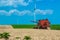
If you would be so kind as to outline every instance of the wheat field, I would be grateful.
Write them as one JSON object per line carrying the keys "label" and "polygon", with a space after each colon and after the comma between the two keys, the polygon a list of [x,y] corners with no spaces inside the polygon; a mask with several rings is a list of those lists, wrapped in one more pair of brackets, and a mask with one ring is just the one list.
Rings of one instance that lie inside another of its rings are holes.
{"label": "wheat field", "polygon": [[[19,40],[23,40],[24,36],[30,36],[31,38],[31,40],[60,40],[60,30],[50,30],[38,29],[0,29],[0,33],[3,32],[9,32],[11,36],[10,36],[9,40],[16,40],[16,37],[20,37]],[[0,40],[4,40],[2,39],[0,39]]]}

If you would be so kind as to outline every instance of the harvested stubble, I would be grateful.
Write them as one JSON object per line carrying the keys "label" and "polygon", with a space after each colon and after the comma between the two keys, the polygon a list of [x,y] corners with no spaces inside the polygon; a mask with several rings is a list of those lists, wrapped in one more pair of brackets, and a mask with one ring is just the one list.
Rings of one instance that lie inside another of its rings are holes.
{"label": "harvested stubble", "polygon": [[10,39],[10,40],[14,40],[13,39],[15,40],[15,36],[16,37],[20,37],[20,40],[23,40],[24,36],[29,36],[33,39],[30,40],[60,40],[60,30],[48,30],[36,29],[1,29],[0,32],[9,32],[11,36]]}

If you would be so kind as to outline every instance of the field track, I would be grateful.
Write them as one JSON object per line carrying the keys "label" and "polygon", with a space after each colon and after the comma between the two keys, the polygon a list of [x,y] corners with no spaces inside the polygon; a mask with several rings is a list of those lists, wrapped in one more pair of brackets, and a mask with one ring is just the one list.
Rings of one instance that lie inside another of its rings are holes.
{"label": "field track", "polygon": [[0,29],[12,29],[14,28],[10,25],[0,25]]}

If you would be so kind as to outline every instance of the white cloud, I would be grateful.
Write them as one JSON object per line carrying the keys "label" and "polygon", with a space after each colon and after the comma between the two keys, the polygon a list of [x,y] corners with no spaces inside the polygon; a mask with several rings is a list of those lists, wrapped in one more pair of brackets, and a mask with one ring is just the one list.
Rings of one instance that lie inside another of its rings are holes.
{"label": "white cloud", "polygon": [[11,14],[20,16],[27,15],[32,15],[31,11],[27,10],[20,11],[15,9],[11,10],[8,12],[4,10],[0,10],[0,15],[10,16],[13,15]]}
{"label": "white cloud", "polygon": [[32,1],[30,0],[27,1],[29,2],[26,2],[23,0],[0,0],[0,6],[15,6],[20,5],[25,6],[30,5],[28,4]]}
{"label": "white cloud", "polygon": [[23,10],[25,11],[21,11],[19,14],[20,16],[25,15],[32,15],[32,12],[28,10]]}
{"label": "white cloud", "polygon": [[26,10],[20,11],[16,9],[12,9],[14,10],[11,10],[8,12],[4,10],[0,10],[0,15],[12,16],[10,15],[13,15],[11,14],[21,16],[26,15],[30,15],[30,16],[35,14],[33,13],[37,14],[39,14],[42,15],[40,14],[44,15],[49,14],[50,16],[53,12],[53,10],[43,10],[37,9],[33,12],[29,10]]}
{"label": "white cloud", "polygon": [[37,14],[43,14],[41,15],[52,14],[53,12],[53,10],[47,9],[48,10],[44,10],[36,9],[35,12]]}
{"label": "white cloud", "polygon": [[[29,5],[29,3],[35,1],[35,0],[29,0],[27,2],[25,0],[0,0],[0,6],[13,6],[13,7],[17,7],[17,5],[22,5],[22,6],[26,6]],[[36,1],[49,1],[49,0],[36,0]],[[51,0],[50,1],[51,1]]]}
{"label": "white cloud", "polygon": [[5,14],[9,13],[4,10],[0,10],[0,15],[7,15]]}
{"label": "white cloud", "polygon": [[9,16],[13,14],[17,15],[18,14],[19,16],[20,11],[19,11],[15,9],[12,9],[14,10],[10,10],[8,13],[8,17]]}

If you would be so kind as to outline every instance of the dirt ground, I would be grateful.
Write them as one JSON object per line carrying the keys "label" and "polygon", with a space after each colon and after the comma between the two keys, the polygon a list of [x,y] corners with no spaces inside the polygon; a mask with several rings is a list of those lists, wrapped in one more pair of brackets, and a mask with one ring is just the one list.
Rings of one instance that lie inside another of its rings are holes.
{"label": "dirt ground", "polygon": [[[0,32],[9,32],[11,36],[10,36],[9,40],[16,40],[16,37],[20,37],[19,38],[18,40],[23,40],[24,36],[29,36],[33,39],[30,40],[60,40],[60,30],[48,30],[36,29],[0,29]],[[4,40],[2,39],[0,39],[0,40]]]}
{"label": "dirt ground", "polygon": [[10,25],[0,25],[0,29],[12,29],[14,28]]}

